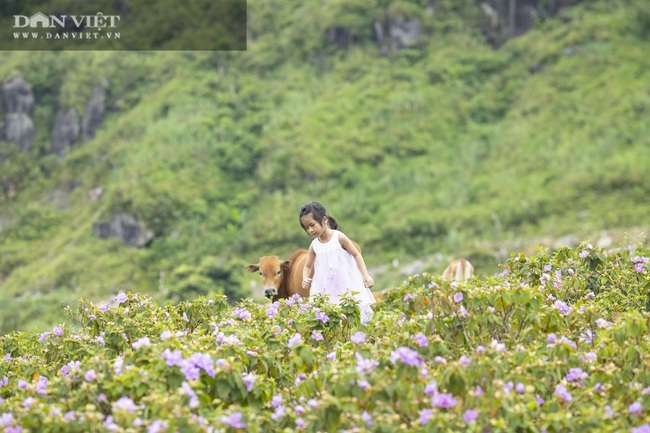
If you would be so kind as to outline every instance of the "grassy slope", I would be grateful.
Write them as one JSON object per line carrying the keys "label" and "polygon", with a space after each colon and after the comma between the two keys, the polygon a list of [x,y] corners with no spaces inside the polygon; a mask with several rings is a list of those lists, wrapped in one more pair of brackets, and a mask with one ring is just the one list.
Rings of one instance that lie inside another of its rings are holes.
{"label": "grassy slope", "polygon": [[[444,36],[429,23],[428,28],[437,36],[415,48],[383,58],[369,41],[344,52],[323,48],[316,30],[324,24],[309,21],[311,4],[292,12],[271,10],[263,1],[251,8],[251,27],[269,13],[289,19],[284,31],[263,30],[247,53],[46,53],[38,60],[28,53],[1,53],[0,80],[22,72],[37,95],[38,149],[30,154],[10,156],[3,175],[20,186],[17,198],[0,203],[0,214],[12,218],[0,241],[4,329],[50,324],[59,314],[54,306],[82,296],[107,299],[119,290],[156,291],[160,268],[170,274],[182,264],[197,266],[205,256],[219,256],[245,284],[249,279],[240,266],[270,252],[284,256],[309,242],[295,220],[299,205],[313,198],[323,202],[341,223],[343,230],[362,244],[369,265],[433,254],[475,254],[482,274],[496,270],[489,251],[475,251],[476,240],[497,241],[495,217],[503,227],[503,239],[573,233],[583,236],[601,229],[639,226],[650,218],[650,207],[642,201],[649,191],[650,142],[647,42],[635,29],[635,9],[598,3],[567,10],[570,22],[551,21],[495,51],[463,30]],[[42,158],[57,102],[82,109],[93,84],[104,77],[109,80],[111,109],[95,139],[74,149],[65,159]],[[148,250],[128,249],[116,241],[99,241],[92,236],[92,222],[119,210],[134,212],[160,234]],[[68,199],[67,210],[58,211],[47,195],[58,187]],[[86,191],[102,185],[107,193],[99,202],[88,202]],[[301,47],[288,29],[306,32],[313,25],[312,32]],[[171,275],[165,285],[181,283]],[[380,286],[394,282],[380,276]],[[577,218],[586,209],[590,216]]]}

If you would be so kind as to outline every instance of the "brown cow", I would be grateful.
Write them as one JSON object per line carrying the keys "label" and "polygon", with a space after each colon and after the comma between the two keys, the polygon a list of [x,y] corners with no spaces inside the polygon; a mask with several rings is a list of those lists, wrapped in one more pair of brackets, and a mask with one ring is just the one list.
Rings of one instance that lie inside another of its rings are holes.
{"label": "brown cow", "polygon": [[251,264],[245,267],[248,271],[253,272],[259,271],[262,279],[262,283],[265,297],[272,298],[272,301],[276,301],[281,298],[289,298],[295,294],[299,294],[304,298],[309,297],[309,289],[302,289],[302,274],[307,255],[307,250],[303,249],[298,249],[286,260],[282,261],[276,256],[265,256],[259,259],[258,264]]}
{"label": "brown cow", "polygon": [[451,280],[461,281],[465,280],[474,276],[474,269],[472,265],[469,261],[464,258],[460,258],[452,261],[447,268],[443,271],[442,276],[444,279]]}
{"label": "brown cow", "polygon": [[[307,250],[303,249],[298,249],[286,260],[282,261],[276,256],[265,256],[259,259],[258,264],[251,264],[245,267],[248,271],[253,272],[259,271],[262,279],[262,284],[264,291],[264,296],[271,299],[274,302],[282,298],[289,298],[295,294],[299,294],[304,298],[308,298],[310,294],[310,289],[302,289],[302,274],[307,256]],[[361,249],[355,241],[351,241],[360,253]],[[313,278],[313,268],[312,273],[309,278]]]}

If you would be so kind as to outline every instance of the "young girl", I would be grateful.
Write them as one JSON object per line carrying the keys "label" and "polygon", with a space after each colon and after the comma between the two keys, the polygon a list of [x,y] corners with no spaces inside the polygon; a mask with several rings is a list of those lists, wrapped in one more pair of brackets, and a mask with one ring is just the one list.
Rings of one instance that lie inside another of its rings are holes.
{"label": "young girl", "polygon": [[[374,314],[370,306],[375,300],[369,288],[374,285],[374,280],[368,273],[362,255],[345,234],[337,230],[338,225],[335,219],[329,215],[321,204],[316,202],[311,202],[301,207],[299,219],[302,227],[314,239],[311,244],[303,271],[302,287],[306,289],[311,286],[310,295],[320,293],[328,296],[330,302],[338,304],[341,296],[355,291],[354,298],[359,301],[361,316],[361,323],[368,323]],[[314,268],[313,280],[310,276]]]}

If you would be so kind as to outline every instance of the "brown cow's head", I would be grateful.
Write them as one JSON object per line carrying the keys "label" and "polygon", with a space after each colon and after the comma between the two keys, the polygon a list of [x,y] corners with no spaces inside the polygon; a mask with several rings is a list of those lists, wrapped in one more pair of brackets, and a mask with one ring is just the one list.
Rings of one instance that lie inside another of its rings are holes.
{"label": "brown cow's head", "polygon": [[282,261],[276,256],[263,256],[257,264],[251,264],[246,267],[247,271],[254,272],[259,271],[262,279],[262,285],[264,289],[264,296],[270,299],[278,296],[282,285],[284,283],[285,271],[289,271],[292,263],[288,260]]}

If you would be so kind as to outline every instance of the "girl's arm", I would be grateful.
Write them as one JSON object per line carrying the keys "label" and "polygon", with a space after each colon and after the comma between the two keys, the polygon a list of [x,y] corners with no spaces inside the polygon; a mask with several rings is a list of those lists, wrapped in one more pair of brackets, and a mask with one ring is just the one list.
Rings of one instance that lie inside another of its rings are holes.
{"label": "girl's arm", "polygon": [[352,255],[356,262],[357,266],[361,272],[364,283],[369,288],[374,286],[374,279],[369,275],[362,255],[356,248],[351,241],[346,235],[339,231],[339,241],[342,247]]}
{"label": "girl's arm", "polygon": [[311,245],[310,246],[308,252],[307,258],[303,270],[302,281],[302,285],[303,289],[308,289],[311,283],[311,278],[309,278],[311,274],[315,259],[315,253]]}

